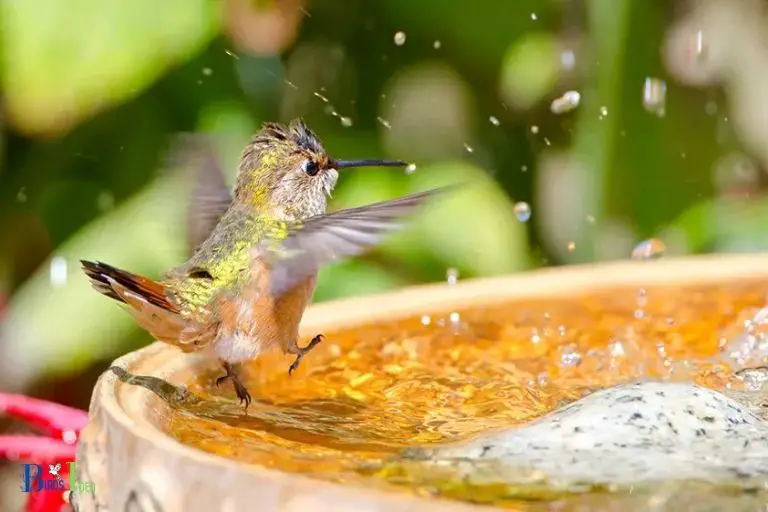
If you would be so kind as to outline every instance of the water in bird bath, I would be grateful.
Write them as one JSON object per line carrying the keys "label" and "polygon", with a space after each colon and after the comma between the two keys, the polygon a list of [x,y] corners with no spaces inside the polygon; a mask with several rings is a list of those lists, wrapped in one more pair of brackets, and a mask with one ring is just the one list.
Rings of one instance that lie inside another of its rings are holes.
{"label": "water in bird bath", "polygon": [[[599,410],[602,397],[595,391],[644,378],[698,385],[735,396],[738,402],[714,400],[726,410],[721,421],[753,426],[749,410],[760,411],[762,371],[742,368],[760,366],[768,352],[768,328],[760,308],[766,305],[768,282],[746,282],[719,286],[628,289],[595,293],[567,300],[515,302],[491,309],[418,313],[410,320],[388,325],[371,325],[355,331],[331,333],[291,379],[287,374],[288,358],[271,354],[249,369],[249,386],[254,400],[246,417],[229,388],[216,389],[217,368],[201,375],[188,388],[203,400],[174,409],[163,428],[182,443],[236,460],[329,480],[515,507],[539,507],[556,499],[605,500],[605,492],[626,490],[626,486],[602,481],[578,485],[549,482],[547,475],[534,467],[525,478],[512,471],[495,471],[510,477],[511,481],[466,485],[468,472],[450,459],[439,460],[440,449],[428,457],[413,458],[414,448],[440,446],[524,426],[592,393],[582,410]],[[638,409],[662,416],[675,402],[661,402]],[[650,440],[674,455],[677,439],[670,432],[669,438]],[[674,400],[687,400],[697,388],[673,386]],[[502,455],[490,464],[505,464],[503,438],[491,448]],[[715,492],[720,484],[711,482],[690,492],[702,500],[702,488]],[[706,439],[719,427],[706,414],[700,419],[709,429]],[[758,499],[753,478],[744,499]],[[687,411],[712,405],[693,401]],[[742,495],[729,483],[729,498]],[[592,443],[608,434],[598,431],[590,438]],[[515,460],[531,458],[526,451]]]}

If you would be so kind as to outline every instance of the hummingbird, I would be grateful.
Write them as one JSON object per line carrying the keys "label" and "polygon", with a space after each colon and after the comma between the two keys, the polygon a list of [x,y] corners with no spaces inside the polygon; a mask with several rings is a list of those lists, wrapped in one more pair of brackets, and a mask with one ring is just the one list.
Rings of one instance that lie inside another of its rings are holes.
{"label": "hummingbird", "polygon": [[219,362],[225,373],[215,381],[217,386],[230,379],[240,403],[247,409],[252,399],[241,377],[242,365],[275,348],[296,356],[288,371],[291,376],[303,359],[325,336],[317,333],[305,347],[298,346],[298,327],[314,293],[319,269],[330,262],[360,254],[381,241],[384,235],[401,227],[404,219],[445,187],[364,206],[326,213],[327,204],[342,170],[372,166],[401,167],[408,165],[400,160],[335,160],[328,154],[318,136],[299,118],[286,125],[266,122],[246,146],[240,158],[234,189],[230,190],[213,155],[200,144],[191,152],[204,159],[188,211],[188,239],[192,253],[187,261],[165,272],[160,279],[152,279],[97,261],[80,260],[93,289],[123,305],[141,327],[157,339],[187,352],[199,352]]}

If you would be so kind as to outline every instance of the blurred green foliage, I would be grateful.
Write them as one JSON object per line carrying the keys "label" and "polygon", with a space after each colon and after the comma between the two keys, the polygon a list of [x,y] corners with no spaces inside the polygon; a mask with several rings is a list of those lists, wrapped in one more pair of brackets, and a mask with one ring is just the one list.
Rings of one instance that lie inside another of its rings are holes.
{"label": "blurred green foliage", "polygon": [[[471,5],[457,0],[389,1],[334,0],[303,5],[297,0],[178,0],[121,2],[28,0],[0,3],[0,73],[4,103],[0,125],[0,291],[12,297],[0,329],[1,386],[24,386],[39,377],[74,373],[149,341],[122,310],[90,290],[78,268],[78,258],[96,259],[152,276],[183,260],[187,180],[163,160],[177,132],[200,131],[218,134],[220,156],[231,181],[242,146],[263,121],[305,117],[333,155],[346,158],[389,157],[413,159],[419,167],[414,174],[374,169],[343,175],[331,206],[335,208],[363,204],[454,181],[469,181],[470,189],[431,208],[407,230],[370,255],[323,269],[316,301],[444,279],[447,267],[458,267],[462,278],[514,272],[541,265],[629,256],[630,246],[649,236],[669,237],[671,253],[768,248],[765,226],[768,210],[751,188],[748,202],[721,199],[712,172],[719,157],[740,147],[735,137],[720,137],[725,107],[712,114],[704,106],[723,101],[719,89],[697,90],[676,84],[664,67],[659,50],[673,14],[664,0],[515,1],[487,0]],[[662,118],[643,109],[642,88],[647,76],[668,82],[666,115]],[[567,90],[579,90],[583,102],[572,112],[554,115],[549,104]],[[52,256],[66,258],[67,282],[51,281]],[[518,221],[512,208],[516,200],[530,203],[533,214],[529,222]],[[631,239],[629,248],[609,236],[618,224]],[[403,31],[406,42],[397,45],[394,34]]]}

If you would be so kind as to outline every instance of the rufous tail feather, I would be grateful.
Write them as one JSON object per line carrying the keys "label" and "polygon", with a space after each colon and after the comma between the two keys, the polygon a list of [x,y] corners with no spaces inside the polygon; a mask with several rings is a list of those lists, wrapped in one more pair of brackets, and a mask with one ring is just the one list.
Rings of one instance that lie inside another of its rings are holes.
{"label": "rufous tail feather", "polygon": [[180,336],[186,326],[184,320],[179,314],[179,307],[170,301],[163,284],[145,277],[122,270],[101,262],[81,261],[84,271],[89,278],[93,288],[104,295],[127,305],[130,312],[141,326],[157,339],[172,344],[178,344]]}

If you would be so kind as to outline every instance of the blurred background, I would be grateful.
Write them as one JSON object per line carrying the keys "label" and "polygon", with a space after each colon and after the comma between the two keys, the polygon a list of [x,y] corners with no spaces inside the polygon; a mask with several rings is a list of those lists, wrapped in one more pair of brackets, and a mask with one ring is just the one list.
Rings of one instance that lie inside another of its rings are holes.
{"label": "blurred background", "polygon": [[761,0],[480,0],[471,4],[458,0],[179,0],[115,2],[96,0],[9,0],[0,4],[0,387],[86,408],[94,381],[111,360],[151,341],[122,309],[90,289],[77,260],[96,259],[154,277],[186,257],[185,220],[189,179],[168,167],[168,150],[179,131],[215,134],[221,161],[231,182],[242,147],[263,122],[304,117],[336,158],[400,158],[416,164],[415,170],[369,169],[342,174],[331,208],[356,206],[455,181],[470,181],[476,186],[433,207],[406,231],[366,257],[324,269],[316,297],[318,301],[446,279],[446,272],[465,278],[518,272],[537,267],[614,259],[723,251],[756,251],[768,248],[768,202],[765,195],[768,158],[768,40],[768,2]]}

